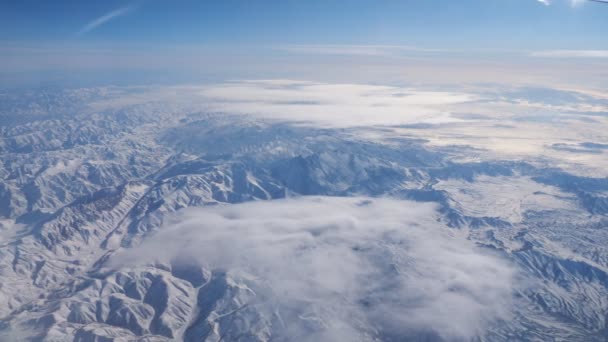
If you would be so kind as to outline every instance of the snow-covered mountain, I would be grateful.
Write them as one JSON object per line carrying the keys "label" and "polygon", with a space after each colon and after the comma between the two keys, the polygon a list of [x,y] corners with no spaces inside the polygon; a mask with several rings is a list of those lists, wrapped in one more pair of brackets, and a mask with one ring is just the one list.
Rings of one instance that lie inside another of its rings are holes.
{"label": "snow-covered mountain", "polygon": [[2,340],[87,341],[228,341],[313,340],[410,341],[605,341],[608,335],[608,166],[608,99],[581,93],[536,89],[471,89],[464,92],[434,92],[390,87],[316,84],[304,82],[260,81],[201,87],[48,89],[9,92],[0,97],[0,335]]}

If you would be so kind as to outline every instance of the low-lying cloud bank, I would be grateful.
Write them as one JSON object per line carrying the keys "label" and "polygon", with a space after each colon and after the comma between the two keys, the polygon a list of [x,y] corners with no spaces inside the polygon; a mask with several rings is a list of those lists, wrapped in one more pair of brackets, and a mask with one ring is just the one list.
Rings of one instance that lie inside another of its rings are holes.
{"label": "low-lying cloud bank", "polygon": [[319,125],[326,127],[345,127],[379,125],[394,125],[420,123],[432,124],[463,121],[450,116],[451,106],[471,102],[479,98],[475,95],[462,92],[434,91],[424,91],[400,87],[354,84],[333,84],[284,80],[262,80],[220,84],[204,88],[200,92],[212,109],[228,113],[249,114],[258,117]]}
{"label": "low-lying cloud bank", "polygon": [[[304,198],[186,210],[171,223],[138,248],[115,254],[113,267],[131,267],[159,260],[189,260],[212,270],[225,270],[230,278],[247,284],[261,298],[255,307],[282,314],[285,324],[283,334],[302,337],[302,331],[315,338],[348,340],[362,334],[386,339],[422,336],[451,340],[466,339],[482,333],[495,320],[508,319],[515,270],[504,260],[484,252],[454,230],[443,227],[437,220],[437,214],[433,205],[389,199],[310,197]],[[317,335],[310,334],[310,321],[319,322]]]}

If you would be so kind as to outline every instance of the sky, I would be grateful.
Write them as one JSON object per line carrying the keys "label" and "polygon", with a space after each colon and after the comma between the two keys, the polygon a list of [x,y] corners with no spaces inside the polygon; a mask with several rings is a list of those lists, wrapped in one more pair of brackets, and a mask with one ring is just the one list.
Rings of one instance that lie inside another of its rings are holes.
{"label": "sky", "polygon": [[608,5],[584,0],[373,0],[276,0],[256,1],[246,0],[194,1],[139,0],[77,1],[72,0],[44,1],[21,0],[0,2],[0,81],[9,82],[16,79],[15,75],[38,75],[56,74],[97,72],[148,71],[165,71],[170,79],[179,74],[203,73],[208,76],[236,77],[229,71],[247,76],[285,72],[295,64],[299,68],[314,61],[318,65],[330,63],[343,64],[343,57],[375,59],[393,57],[388,62],[395,63],[395,57],[428,61],[434,59],[464,61],[515,61],[520,64],[522,59],[578,60],[583,64],[604,63],[608,58]]}

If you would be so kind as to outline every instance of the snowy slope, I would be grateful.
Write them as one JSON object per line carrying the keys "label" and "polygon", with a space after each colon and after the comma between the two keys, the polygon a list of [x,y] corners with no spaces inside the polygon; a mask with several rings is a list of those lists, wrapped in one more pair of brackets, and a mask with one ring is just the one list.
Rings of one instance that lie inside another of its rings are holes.
{"label": "snowy slope", "polygon": [[[605,341],[608,331],[608,180],[587,164],[594,159],[572,157],[572,151],[555,149],[557,132],[534,144],[552,150],[549,154],[497,150],[494,141],[481,148],[478,137],[489,123],[477,118],[466,124],[480,126],[466,141],[460,120],[439,122],[436,130],[424,126],[325,127],[314,124],[293,123],[276,116],[248,115],[223,103],[221,107],[182,99],[193,94],[165,98],[128,89],[53,90],[3,98],[0,150],[0,328],[2,340],[89,341],[205,341],[331,340],[496,341],[529,340]],[[591,156],[603,164],[605,136],[596,135]],[[278,108],[289,110],[292,99],[287,97]],[[521,93],[503,94],[516,102]],[[514,113],[512,125],[525,125]],[[463,106],[460,100],[440,105]],[[490,110],[485,100],[477,110]]]}

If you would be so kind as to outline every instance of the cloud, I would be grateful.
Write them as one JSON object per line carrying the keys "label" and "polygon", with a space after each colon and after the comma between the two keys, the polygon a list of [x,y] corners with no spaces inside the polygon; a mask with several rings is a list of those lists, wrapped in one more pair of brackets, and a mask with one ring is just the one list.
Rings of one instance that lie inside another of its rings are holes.
{"label": "cloud", "polygon": [[[569,0],[569,3],[574,7],[576,7],[588,1],[604,3],[608,3],[608,0]],[[539,2],[545,5],[551,5],[553,1],[551,0],[536,0]]]}
{"label": "cloud", "polygon": [[353,336],[372,335],[381,340],[388,340],[395,337],[432,336],[449,340],[468,339],[484,332],[495,320],[508,319],[514,282],[514,269],[501,258],[485,253],[464,237],[462,231],[449,229],[438,223],[434,205],[388,199],[310,197],[186,210],[139,247],[115,254],[111,262],[114,267],[132,267],[157,261],[187,260],[188,264],[195,262],[211,270],[224,270],[237,286],[250,289],[257,299],[244,304],[283,319],[284,325],[272,325],[273,336],[284,334],[289,339],[305,336],[310,339],[352,340]]}
{"label": "cloud", "polygon": [[88,23],[78,31],[77,35],[80,36],[84,35],[89,32],[101,26],[114,19],[128,14],[136,8],[133,6],[127,6],[116,9],[93,20]]}
{"label": "cloud", "polygon": [[408,53],[421,53],[440,52],[444,50],[422,48],[413,46],[393,45],[290,45],[278,47],[278,49],[292,53],[331,55],[347,55],[370,56],[396,56]]}
{"label": "cloud", "polygon": [[272,81],[238,82],[221,84],[203,88],[200,93],[213,110],[237,114],[247,114],[265,118],[296,122],[327,127],[347,127],[377,125],[393,125],[423,123],[433,124],[437,123],[458,122],[462,120],[450,116],[447,106],[473,101],[477,98],[473,95],[465,93],[441,91],[423,91],[399,87],[381,86],[375,85],[308,83],[284,80],[279,83]]}
{"label": "cloud", "polygon": [[556,58],[608,58],[608,50],[547,50],[545,51],[536,51],[531,53],[531,57]]}

